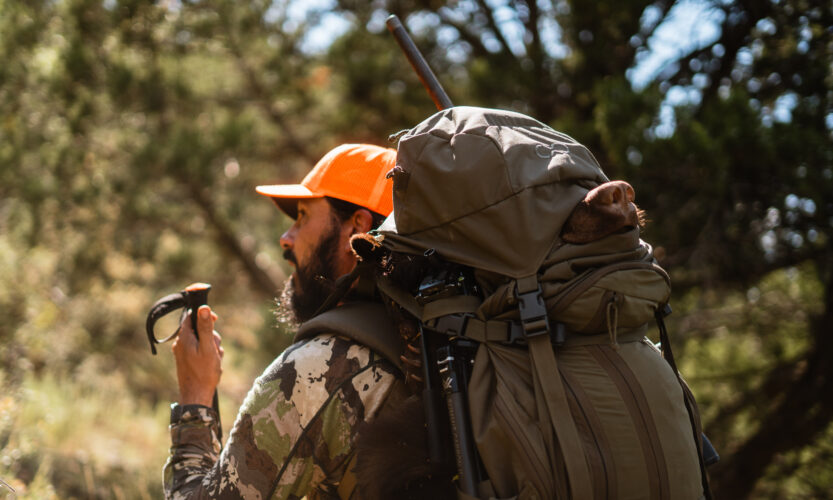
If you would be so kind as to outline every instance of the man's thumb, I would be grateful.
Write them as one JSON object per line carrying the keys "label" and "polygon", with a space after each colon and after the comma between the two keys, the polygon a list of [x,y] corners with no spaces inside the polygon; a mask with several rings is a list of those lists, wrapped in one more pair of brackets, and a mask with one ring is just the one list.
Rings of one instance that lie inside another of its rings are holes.
{"label": "man's thumb", "polygon": [[212,342],[211,335],[213,331],[213,321],[210,306],[204,305],[198,309],[197,316],[197,320],[198,338],[200,342],[200,348],[206,348],[211,347]]}

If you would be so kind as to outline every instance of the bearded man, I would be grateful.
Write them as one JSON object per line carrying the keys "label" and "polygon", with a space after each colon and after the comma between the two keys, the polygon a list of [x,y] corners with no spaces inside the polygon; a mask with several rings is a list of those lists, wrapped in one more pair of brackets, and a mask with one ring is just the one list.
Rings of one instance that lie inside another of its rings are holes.
{"label": "bearded man", "polygon": [[[343,479],[353,456],[357,426],[373,418],[399,378],[397,368],[384,357],[361,343],[317,329],[282,352],[255,382],[242,405],[224,448],[218,438],[219,417],[210,405],[220,377],[223,351],[213,325],[217,317],[206,305],[198,309],[198,340],[191,332],[190,321],[186,319],[172,348],[176,361],[180,398],[171,411],[172,450],[164,470],[164,488],[167,499],[213,498],[349,498],[353,492],[353,481]],[[286,259],[295,268],[280,301],[281,315],[304,326],[336,288],[336,279],[356,268],[356,259],[349,242],[352,235],[365,233],[379,225],[392,209],[391,186],[385,175],[394,167],[396,151],[374,145],[341,145],[325,155],[300,184],[259,186],[257,192],[271,198],[295,223],[279,238]],[[358,290],[343,295],[338,306],[347,308]]]}

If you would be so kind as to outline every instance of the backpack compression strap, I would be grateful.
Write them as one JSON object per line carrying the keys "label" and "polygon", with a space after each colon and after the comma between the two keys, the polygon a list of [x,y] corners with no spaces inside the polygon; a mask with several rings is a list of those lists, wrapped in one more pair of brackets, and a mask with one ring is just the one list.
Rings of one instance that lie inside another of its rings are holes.
{"label": "backpack compression strap", "polygon": [[573,417],[570,412],[565,390],[558,368],[551,340],[546,308],[536,274],[517,280],[517,291],[521,320],[526,338],[534,375],[541,387],[549,415],[551,425],[555,432],[566,466],[572,499],[593,499],[592,485],[585,455]]}
{"label": "backpack compression strap", "polygon": [[389,361],[401,371],[402,367],[399,357],[404,349],[404,345],[396,327],[388,314],[384,305],[376,302],[358,301],[346,303],[315,316],[300,326],[293,340],[295,342],[301,341],[323,333],[333,333],[347,337],[369,348]]}

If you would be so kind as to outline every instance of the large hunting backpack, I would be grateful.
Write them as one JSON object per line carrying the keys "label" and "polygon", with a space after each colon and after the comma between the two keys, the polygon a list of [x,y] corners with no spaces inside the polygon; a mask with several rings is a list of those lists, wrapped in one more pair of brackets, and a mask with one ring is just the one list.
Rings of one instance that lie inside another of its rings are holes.
{"label": "large hunting backpack", "polygon": [[468,385],[468,403],[473,437],[488,480],[477,486],[481,498],[699,498],[710,495],[702,457],[699,416],[693,397],[678,375],[672,359],[664,360],[646,336],[649,326],[662,319],[670,294],[670,278],[653,258],[651,246],[639,239],[639,228],[582,245],[563,242],[559,236],[565,220],[588,191],[608,180],[590,151],[576,141],[527,116],[512,112],[457,106],[434,114],[400,138],[394,178],[394,214],[380,227],[380,244],[394,251],[415,254],[431,253],[448,262],[473,269],[481,298],[454,296],[421,303],[384,282],[379,287],[412,313],[428,329],[479,343]]}
{"label": "large hunting backpack", "polygon": [[[590,151],[576,141],[527,116],[513,112],[459,106],[439,112],[416,126],[400,139],[394,177],[394,212],[378,230],[376,240],[392,252],[432,256],[433,262],[468,271],[477,293],[444,293],[460,289],[464,274],[444,273],[445,287],[427,286],[430,292],[406,290],[381,277],[377,289],[412,315],[424,329],[453,342],[463,341],[477,345],[466,379],[468,423],[483,475],[474,492],[458,491],[458,498],[579,499],[629,498],[694,499],[710,496],[703,458],[699,417],[695,401],[674,367],[662,319],[668,308],[671,281],[635,228],[585,244],[569,244],[560,239],[563,224],[588,191],[608,180]],[[338,313],[315,320],[313,331],[344,330]],[[646,337],[650,326],[660,324],[663,355]],[[384,347],[395,360],[396,345]]]}

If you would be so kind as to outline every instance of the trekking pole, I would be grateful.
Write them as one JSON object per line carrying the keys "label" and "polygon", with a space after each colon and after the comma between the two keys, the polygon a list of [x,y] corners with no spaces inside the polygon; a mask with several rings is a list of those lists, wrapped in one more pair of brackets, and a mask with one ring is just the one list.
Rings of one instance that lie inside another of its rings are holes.
{"label": "trekking pole", "polygon": [[[157,354],[156,344],[164,343],[176,337],[180,331],[179,327],[171,334],[161,339],[157,338],[154,331],[156,321],[167,314],[178,309],[183,309],[180,323],[190,312],[190,319],[193,333],[198,339],[197,322],[197,311],[201,305],[207,305],[207,297],[212,285],[204,283],[193,283],[180,292],[165,296],[153,304],[146,321],[146,331],[153,355]],[[219,417],[218,392],[215,388],[212,403],[212,407]],[[222,426],[218,419],[218,438],[222,441]]]}
{"label": "trekking pole", "polygon": [[426,423],[428,457],[430,462],[436,464],[450,464],[450,459],[444,439],[448,432],[448,427],[445,423],[446,417],[441,410],[441,400],[442,390],[436,367],[436,360],[434,355],[436,348],[433,342],[428,338],[429,334],[420,324],[420,334],[424,387],[422,395],[423,399],[423,406]]}
{"label": "trekking pole", "polygon": [[437,107],[441,111],[454,106],[440,83],[423,56],[412,40],[397,16],[391,14],[386,21],[386,25],[396,40],[409,61],[420,80]]}
{"label": "trekking pole", "polygon": [[467,371],[466,363],[470,362],[463,349],[457,346],[456,342],[467,342],[462,340],[453,341],[437,350],[438,356],[437,364],[442,380],[442,385],[445,393],[451,427],[454,438],[455,455],[459,476],[459,487],[462,492],[473,497],[478,497],[477,485],[480,481],[480,474],[478,468],[478,457],[471,428],[467,400]]}

